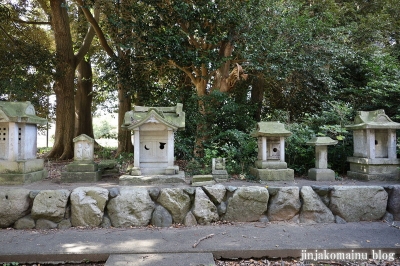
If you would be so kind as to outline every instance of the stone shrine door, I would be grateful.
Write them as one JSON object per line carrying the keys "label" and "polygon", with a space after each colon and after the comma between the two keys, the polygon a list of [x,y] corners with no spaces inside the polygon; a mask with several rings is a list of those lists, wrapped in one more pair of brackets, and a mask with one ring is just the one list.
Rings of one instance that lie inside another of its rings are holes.
{"label": "stone shrine door", "polygon": [[162,131],[149,131],[145,133],[142,132],[140,140],[140,166],[146,168],[150,166],[150,163],[154,168],[154,163],[157,163],[156,169],[157,168],[167,167],[168,159],[168,130]]}

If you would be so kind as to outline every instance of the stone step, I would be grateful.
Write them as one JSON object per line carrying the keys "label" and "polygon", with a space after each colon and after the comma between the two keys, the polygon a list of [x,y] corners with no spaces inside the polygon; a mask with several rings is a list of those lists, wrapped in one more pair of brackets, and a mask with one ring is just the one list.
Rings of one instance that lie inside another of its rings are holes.
{"label": "stone step", "polygon": [[125,266],[129,265],[142,266],[215,266],[214,258],[212,253],[163,253],[161,254],[119,254],[111,255],[106,262],[105,266]]}

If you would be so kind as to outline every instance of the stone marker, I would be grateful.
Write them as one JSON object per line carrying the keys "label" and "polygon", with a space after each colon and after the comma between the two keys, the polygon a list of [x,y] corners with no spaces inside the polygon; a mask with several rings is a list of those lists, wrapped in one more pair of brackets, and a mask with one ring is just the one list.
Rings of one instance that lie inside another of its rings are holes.
{"label": "stone marker", "polygon": [[0,101],[0,184],[7,185],[24,184],[41,180],[48,175],[44,168],[44,159],[36,159],[37,149],[37,125],[42,125],[46,124],[47,120],[36,116],[34,106],[29,102],[6,102]]}
{"label": "stone marker", "polygon": [[259,122],[255,131],[251,135],[258,138],[258,158],[255,163],[255,168],[250,168],[250,173],[262,181],[294,181],[294,169],[288,169],[285,160],[285,137],[290,136],[291,132],[285,129],[283,124],[279,122]]}
{"label": "stone marker", "polygon": [[228,175],[227,171],[225,167],[225,158],[213,158],[212,161],[212,173],[214,180],[219,181],[225,181],[228,179]]}
{"label": "stone marker", "polygon": [[335,172],[329,168],[328,170],[327,156],[328,158],[327,145],[336,145],[338,141],[334,140],[329,137],[314,137],[305,144],[315,146],[315,152],[316,156],[315,161],[315,168],[311,168],[308,172],[308,176],[311,180],[322,181],[335,181]]}
{"label": "stone marker", "polygon": [[101,176],[98,166],[94,161],[94,139],[84,134],[82,134],[73,139],[74,145],[74,162],[66,166],[66,172],[61,172],[61,182],[95,182],[99,180]]}

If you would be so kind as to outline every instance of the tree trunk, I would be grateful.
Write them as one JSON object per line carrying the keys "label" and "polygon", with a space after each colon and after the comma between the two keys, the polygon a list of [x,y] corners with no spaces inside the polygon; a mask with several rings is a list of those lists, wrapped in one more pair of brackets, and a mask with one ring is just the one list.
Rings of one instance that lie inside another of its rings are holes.
{"label": "tree trunk", "polygon": [[257,76],[252,80],[251,99],[251,103],[257,107],[254,116],[255,121],[260,121],[261,119],[262,106],[264,95],[264,91],[266,84],[265,79],[262,77]]}
{"label": "tree trunk", "polygon": [[126,152],[130,153],[133,152],[133,146],[131,140],[131,131],[129,130],[123,130],[121,127],[123,124],[125,113],[131,110],[131,96],[127,95],[124,89],[122,84],[119,85],[118,94],[119,103],[118,116],[118,144],[117,155],[121,154],[122,152]]}
{"label": "tree trunk", "polygon": [[92,95],[92,70],[90,62],[83,60],[79,64],[77,68],[78,75],[77,88],[75,99],[75,136],[85,134],[93,138],[94,138],[93,130],[92,117],[92,111],[91,109],[93,96]]}
{"label": "tree trunk", "polygon": [[52,13],[52,25],[55,35],[57,62],[54,89],[56,96],[56,100],[57,104],[56,109],[56,118],[55,141],[54,145],[48,155],[49,158],[69,159],[73,157],[74,117],[74,86],[75,60],[72,45],[69,22],[66,6],[67,6],[64,0],[50,0],[50,6]]}

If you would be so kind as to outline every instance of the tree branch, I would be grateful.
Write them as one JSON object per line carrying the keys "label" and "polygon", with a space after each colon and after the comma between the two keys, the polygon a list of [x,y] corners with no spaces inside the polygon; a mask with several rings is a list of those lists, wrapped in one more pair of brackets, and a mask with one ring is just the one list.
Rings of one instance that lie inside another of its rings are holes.
{"label": "tree branch", "polygon": [[14,19],[13,22],[21,23],[25,24],[40,25],[51,25],[51,22],[47,22],[31,21],[26,21],[19,19]]}
{"label": "tree branch", "polygon": [[85,16],[88,21],[92,26],[93,27],[95,32],[99,39],[99,41],[102,46],[106,52],[110,57],[116,57],[113,50],[112,49],[108,44],[103,32],[95,19],[92,15],[90,11],[86,8],[84,6],[83,0],[76,0],[78,4],[81,8]]}
{"label": "tree branch", "polygon": [[[82,45],[79,50],[75,56],[75,61],[77,66],[78,65],[86,54],[87,54],[90,48],[91,44],[92,41],[95,35],[95,31],[92,25],[90,27],[83,41]],[[95,7],[94,12],[94,18],[96,21],[97,22],[99,18],[100,10],[99,8]]]}

